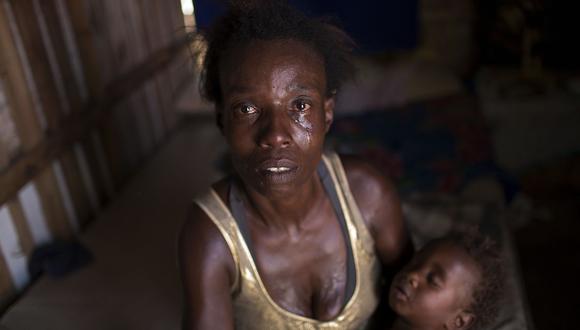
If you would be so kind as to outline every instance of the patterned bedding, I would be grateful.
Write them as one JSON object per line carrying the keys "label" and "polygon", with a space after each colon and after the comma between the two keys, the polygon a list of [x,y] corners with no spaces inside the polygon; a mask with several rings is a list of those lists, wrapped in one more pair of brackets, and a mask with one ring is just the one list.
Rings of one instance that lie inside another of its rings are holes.
{"label": "patterned bedding", "polygon": [[500,182],[508,199],[512,198],[518,188],[515,182],[495,164],[488,130],[482,113],[478,110],[475,97],[461,94],[454,96],[424,101],[399,108],[387,109],[373,109],[353,115],[336,118],[328,138],[328,143],[341,154],[359,154],[371,161],[390,176],[397,185],[400,193],[404,196],[417,192],[431,192],[458,193],[473,179],[492,176]]}

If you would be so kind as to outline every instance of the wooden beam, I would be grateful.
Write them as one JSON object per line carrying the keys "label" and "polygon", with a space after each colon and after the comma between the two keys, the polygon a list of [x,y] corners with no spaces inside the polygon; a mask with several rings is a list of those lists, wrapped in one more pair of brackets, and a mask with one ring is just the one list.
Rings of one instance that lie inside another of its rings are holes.
{"label": "wooden beam", "polygon": [[91,104],[89,109],[82,112],[77,111],[72,113],[59,125],[61,129],[57,132],[48,135],[46,139],[14,161],[7,169],[0,174],[0,184],[3,188],[0,192],[0,204],[4,203],[29,181],[34,178],[57,157],[65,150],[84,137],[105,118],[109,116],[114,106],[124,99],[134,91],[138,89],[146,82],[169,65],[177,54],[190,43],[188,39],[181,39],[169,46],[154,53],[142,64],[137,66],[110,84],[106,89],[106,97]]}

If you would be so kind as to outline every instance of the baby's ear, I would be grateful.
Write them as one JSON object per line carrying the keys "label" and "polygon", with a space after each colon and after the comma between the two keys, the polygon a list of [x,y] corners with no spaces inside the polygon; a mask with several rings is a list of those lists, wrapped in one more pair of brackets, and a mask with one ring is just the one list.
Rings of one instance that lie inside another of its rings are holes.
{"label": "baby's ear", "polygon": [[446,328],[450,330],[465,330],[471,328],[475,320],[475,316],[473,313],[466,311],[461,311],[453,318],[448,321],[448,324],[446,324]]}

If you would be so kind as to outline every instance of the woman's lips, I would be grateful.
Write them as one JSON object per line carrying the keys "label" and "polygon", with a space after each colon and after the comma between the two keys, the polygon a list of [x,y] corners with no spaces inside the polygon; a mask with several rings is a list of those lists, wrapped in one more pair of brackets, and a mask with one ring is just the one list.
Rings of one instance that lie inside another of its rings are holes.
{"label": "woman's lips", "polygon": [[290,181],[295,177],[298,167],[295,162],[288,159],[269,159],[260,163],[260,164],[257,168],[257,172],[263,177],[269,181],[273,183],[284,183]]}
{"label": "woman's lips", "polygon": [[268,159],[261,162],[257,168],[258,172],[281,173],[288,172],[293,170],[297,168],[296,163],[288,159]]}

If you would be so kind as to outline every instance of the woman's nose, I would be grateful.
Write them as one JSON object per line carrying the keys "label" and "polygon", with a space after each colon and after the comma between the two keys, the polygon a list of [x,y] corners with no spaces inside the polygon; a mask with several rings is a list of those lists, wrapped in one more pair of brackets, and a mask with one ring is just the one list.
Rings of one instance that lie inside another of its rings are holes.
{"label": "woman's nose", "polygon": [[263,116],[257,143],[263,148],[283,148],[288,147],[291,143],[291,138],[289,132],[288,122],[290,118],[285,117],[283,113],[275,111],[279,113],[273,113]]}

